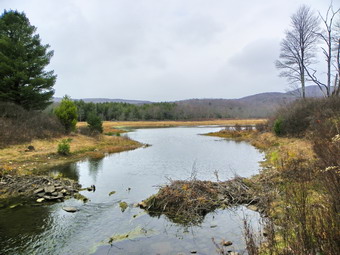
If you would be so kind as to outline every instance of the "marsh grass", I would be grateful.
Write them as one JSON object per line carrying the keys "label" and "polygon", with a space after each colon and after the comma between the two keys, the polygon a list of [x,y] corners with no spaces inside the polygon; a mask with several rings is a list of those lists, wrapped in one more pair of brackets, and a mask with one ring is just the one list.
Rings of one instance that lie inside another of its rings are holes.
{"label": "marsh grass", "polygon": [[[265,152],[266,158],[262,165],[263,169],[260,174],[252,178],[257,194],[261,197],[266,209],[264,214],[266,217],[262,227],[266,230],[264,235],[258,241],[246,221],[244,227],[248,254],[303,255],[310,254],[333,255],[340,254],[340,167],[340,112],[337,106],[338,99],[333,99],[323,105],[331,104],[330,109],[313,107],[315,115],[308,117],[307,113],[303,114],[304,118],[301,123],[297,120],[289,119],[290,128],[309,120],[308,127],[304,127],[304,137],[301,139],[302,131],[298,133],[299,139],[292,137],[278,137],[273,133],[269,132],[263,133],[257,131],[241,130],[229,130],[225,129],[209,135],[247,141]],[[299,103],[295,112],[286,116],[299,116],[304,106]],[[298,134],[294,131],[293,135]]]}
{"label": "marsh grass", "polygon": [[[257,253],[253,253],[253,245],[248,246],[248,254],[281,254],[285,255],[326,254],[333,255],[340,254],[340,198],[340,141],[339,137],[340,121],[336,116],[312,126],[314,127],[308,132],[308,137],[303,140],[291,138],[277,138],[269,136],[271,142],[274,146],[267,148],[267,162],[268,170],[263,170],[259,178],[260,188],[273,191],[267,193],[268,220],[265,226],[272,225],[271,230],[260,246]],[[247,238],[251,238],[251,234],[246,232]]]}
{"label": "marsh grass", "polygon": [[[220,119],[216,120],[192,121],[104,121],[103,123],[104,133],[112,131],[113,132],[122,132],[121,128],[131,128],[164,127],[187,126],[216,125],[221,126],[225,126],[246,125],[253,125],[265,123],[268,120],[264,119],[225,119],[223,120]],[[87,125],[86,122],[81,122],[76,125],[81,126]]]}
{"label": "marsh grass", "polygon": [[[121,137],[100,135],[96,137],[90,137],[78,134],[76,135],[64,136],[59,138],[43,139],[37,139],[25,144],[13,145],[0,150],[0,175],[7,173],[28,174],[36,173],[52,166],[64,163],[76,161],[86,157],[95,158],[103,158],[107,153],[111,153],[134,149],[142,146],[143,145],[126,137]],[[66,156],[62,155],[58,155],[57,150],[58,144],[65,139],[72,139],[70,155]],[[34,146],[35,150],[27,152],[27,147],[30,145]]]}

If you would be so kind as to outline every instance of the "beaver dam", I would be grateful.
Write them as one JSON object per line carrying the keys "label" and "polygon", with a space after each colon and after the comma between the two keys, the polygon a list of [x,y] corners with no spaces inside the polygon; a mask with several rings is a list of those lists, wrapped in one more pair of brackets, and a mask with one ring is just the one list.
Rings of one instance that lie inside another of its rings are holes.
{"label": "beaver dam", "polygon": [[138,204],[142,208],[146,210],[151,216],[159,216],[163,214],[174,223],[178,223],[186,225],[196,225],[202,223],[205,217],[208,213],[212,212],[218,208],[225,208],[240,205],[254,205],[251,207],[261,212],[263,212],[261,201],[251,182],[245,178],[237,177],[233,179],[223,182],[202,181],[198,180],[183,181],[181,180],[171,181],[170,184],[160,188],[159,192]]}

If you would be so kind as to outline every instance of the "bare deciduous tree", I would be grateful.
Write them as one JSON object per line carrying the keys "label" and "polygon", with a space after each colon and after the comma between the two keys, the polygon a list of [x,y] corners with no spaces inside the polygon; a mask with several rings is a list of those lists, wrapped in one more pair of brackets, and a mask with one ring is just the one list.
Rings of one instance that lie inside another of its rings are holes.
{"label": "bare deciduous tree", "polygon": [[333,64],[335,68],[336,72],[335,78],[334,81],[334,89],[332,94],[338,96],[340,95],[340,18],[339,16],[337,23],[335,24],[334,31],[334,40],[333,38],[334,44],[334,50],[335,60]]}
{"label": "bare deciduous tree", "polygon": [[276,62],[276,67],[282,70],[280,74],[281,77],[285,77],[292,83],[300,83],[303,98],[305,98],[305,87],[306,77],[305,73],[307,68],[314,62],[316,44],[318,40],[319,19],[309,7],[303,4],[294,15],[291,16],[291,30],[286,31],[286,36],[281,43],[281,53],[278,60]]}
{"label": "bare deciduous tree", "polygon": [[[324,46],[321,47],[324,56],[327,64],[327,81],[324,83],[319,80],[316,75],[317,71],[311,68],[305,67],[305,71],[306,71],[310,80],[314,82],[327,97],[332,96],[332,88],[331,84],[332,74],[332,64],[334,67],[334,63],[337,62],[337,57],[333,57],[333,53],[338,46],[339,48],[334,31],[334,27],[333,22],[335,17],[339,13],[340,9],[334,11],[333,7],[334,6],[330,5],[324,18],[319,11],[319,16],[322,21],[324,28],[321,32],[317,33],[318,37],[322,40]],[[335,78],[336,84],[338,78]],[[334,47],[333,45],[334,42]]]}

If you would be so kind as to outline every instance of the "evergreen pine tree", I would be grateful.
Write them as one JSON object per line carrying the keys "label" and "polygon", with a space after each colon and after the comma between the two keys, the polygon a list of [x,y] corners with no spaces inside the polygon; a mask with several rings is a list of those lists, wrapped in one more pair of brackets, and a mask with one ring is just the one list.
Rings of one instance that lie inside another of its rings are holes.
{"label": "evergreen pine tree", "polygon": [[49,64],[50,60],[53,55],[53,51],[48,51],[49,45],[42,45],[39,35],[36,32],[36,27],[32,26],[24,13],[20,13],[17,11],[5,11],[0,17],[0,101],[12,102],[21,106],[28,110],[44,109],[49,103],[54,93],[53,86],[56,80],[56,76],[53,71],[46,71],[45,67]]}

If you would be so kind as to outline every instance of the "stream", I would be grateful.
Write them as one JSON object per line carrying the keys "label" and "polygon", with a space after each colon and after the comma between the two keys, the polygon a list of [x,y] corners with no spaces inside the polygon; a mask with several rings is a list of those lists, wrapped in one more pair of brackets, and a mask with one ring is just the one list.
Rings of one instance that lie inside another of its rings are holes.
{"label": "stream", "polygon": [[[263,160],[263,154],[246,142],[238,142],[214,137],[199,135],[220,130],[220,127],[189,127],[137,129],[127,134],[130,138],[152,146],[129,151],[112,154],[98,160],[86,160],[50,169],[50,174],[62,176],[77,180],[83,187],[96,186],[96,192],[83,191],[80,193],[90,199],[87,203],[72,199],[53,204],[40,204],[24,203],[14,208],[0,209],[0,254],[12,255],[16,254],[73,254],[93,254],[97,255],[120,254],[190,254],[195,251],[199,254],[217,254],[212,238],[218,242],[222,239],[232,241],[231,250],[243,253],[245,246],[243,235],[243,218],[250,219],[255,229],[260,216],[256,213],[242,206],[213,212],[208,214],[201,226],[183,226],[173,223],[163,216],[158,218],[149,216],[142,209],[134,207],[135,204],[156,193],[161,185],[167,184],[171,180],[196,178],[202,180],[216,181],[217,177],[221,180],[232,178],[236,175],[246,178],[259,172],[259,161]],[[71,206],[80,209],[75,213],[68,213],[61,209],[66,206]],[[119,206],[119,202],[127,202],[128,208],[123,212]]]}

